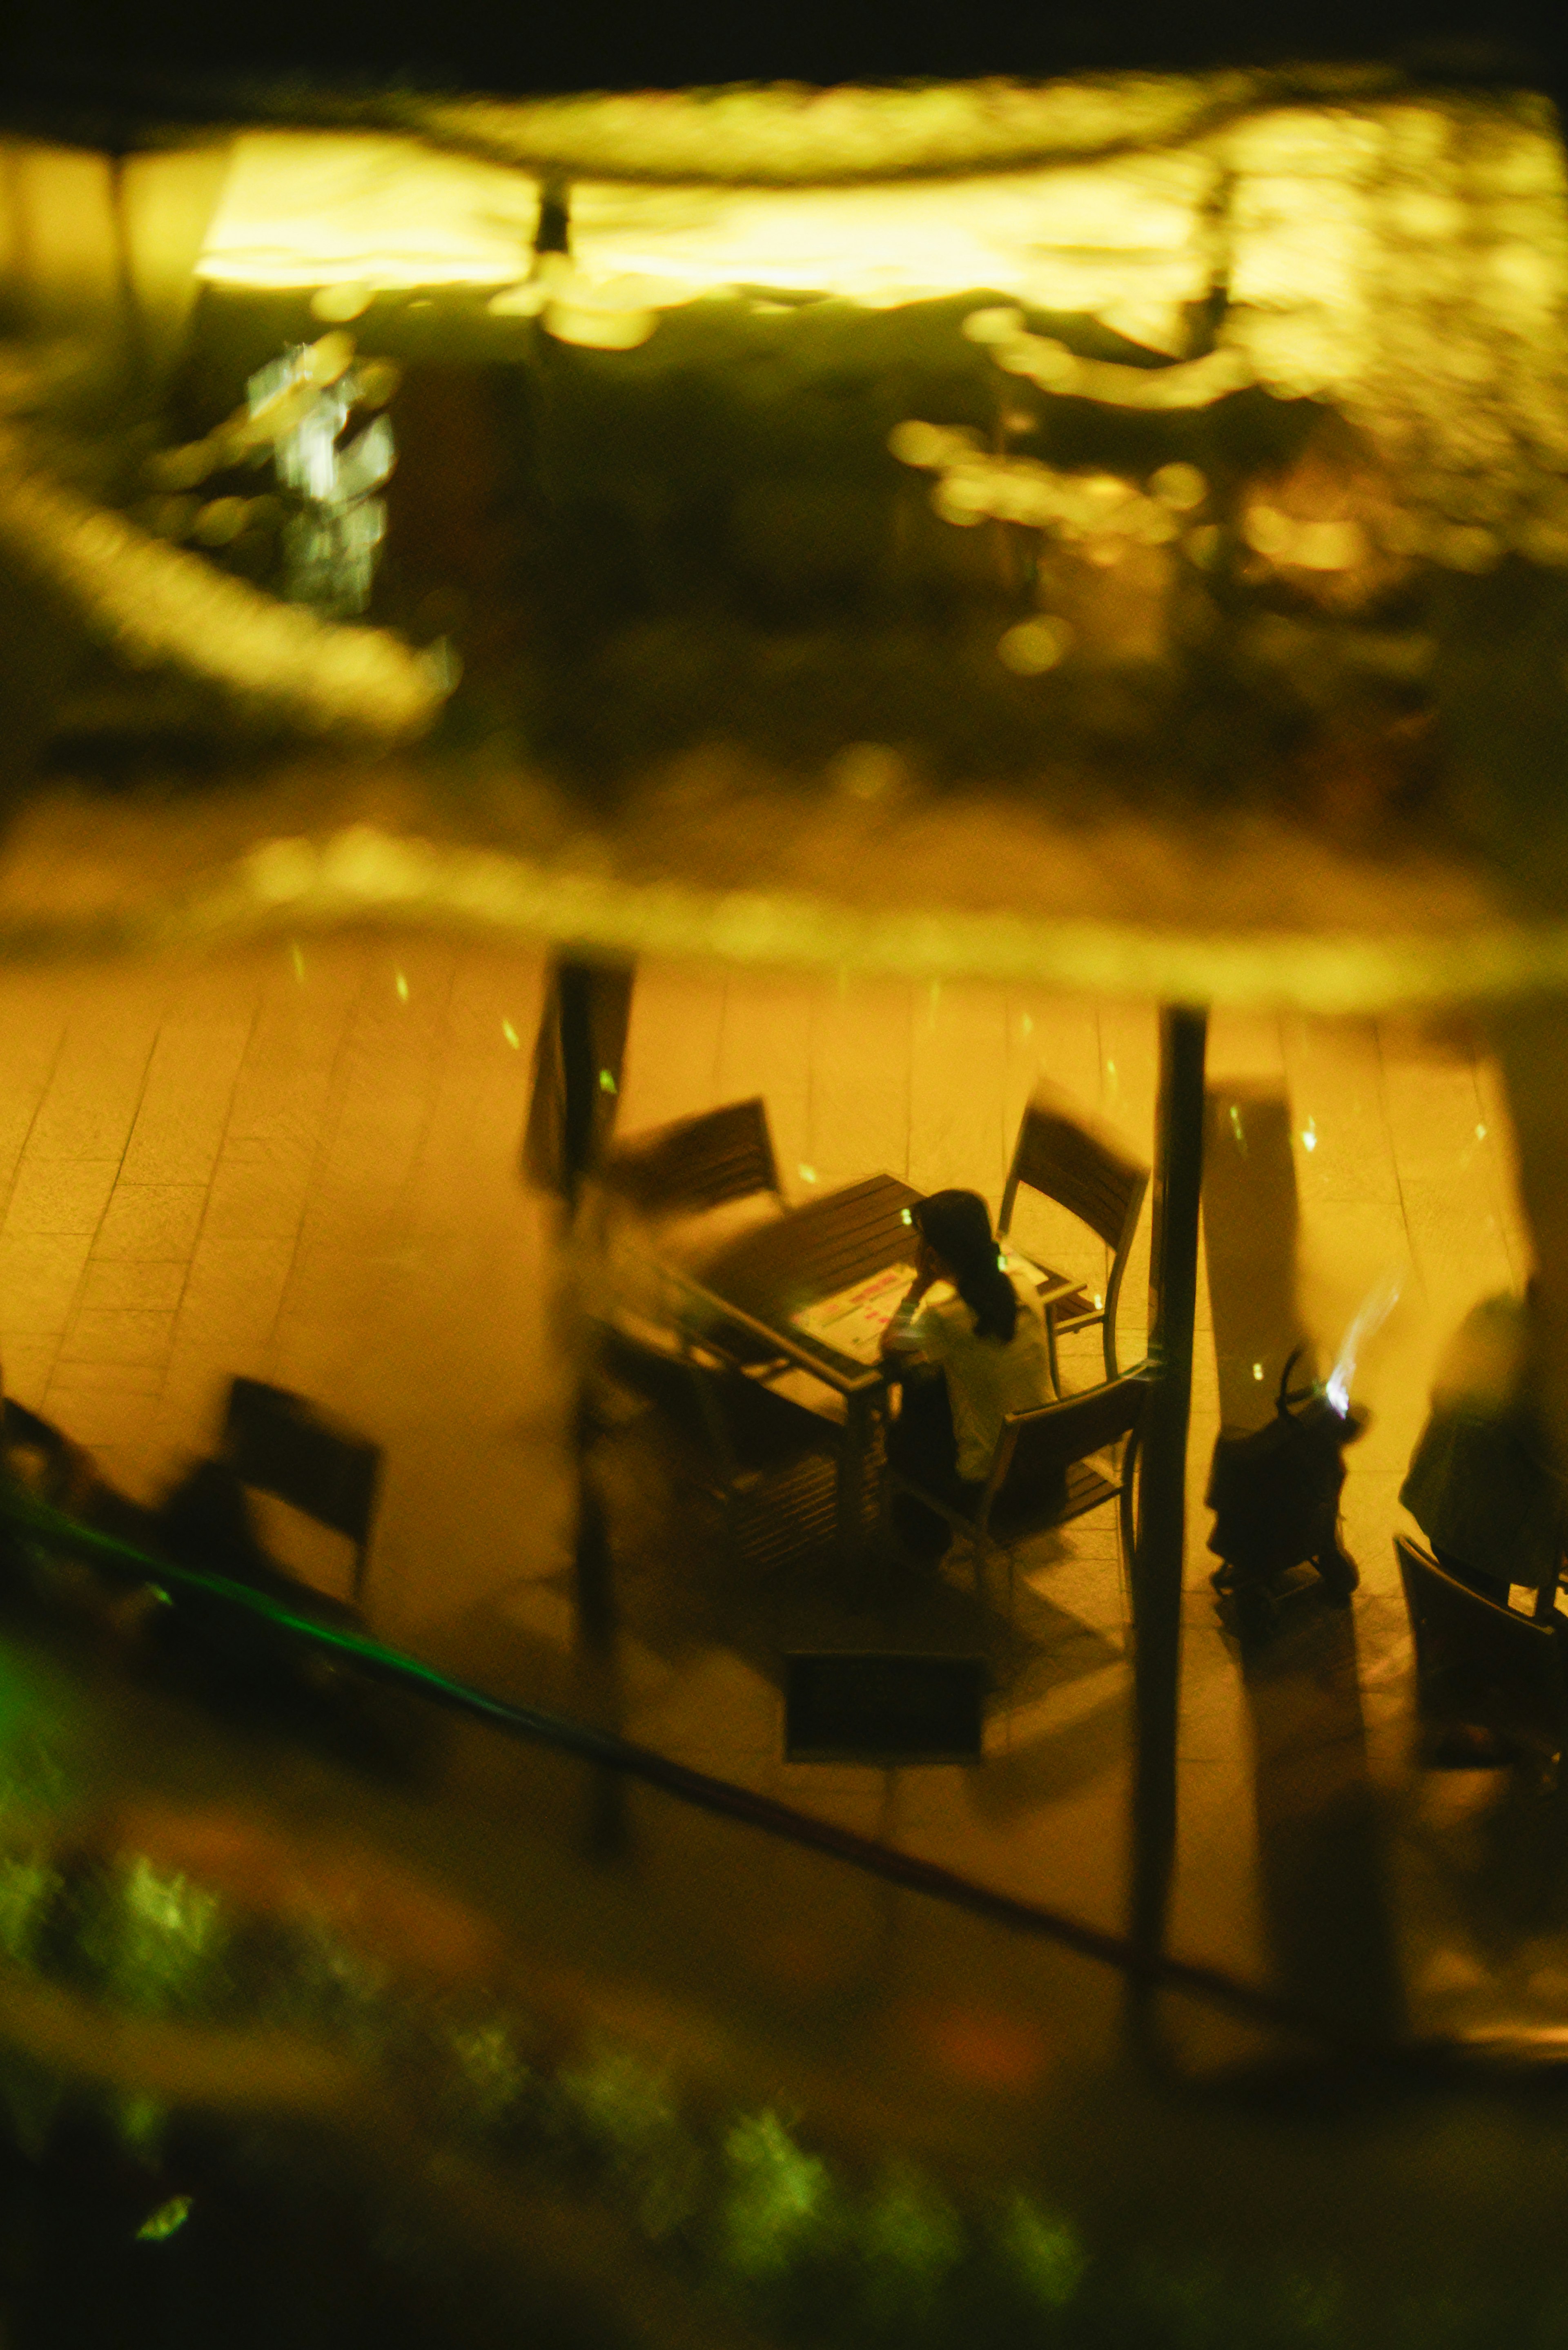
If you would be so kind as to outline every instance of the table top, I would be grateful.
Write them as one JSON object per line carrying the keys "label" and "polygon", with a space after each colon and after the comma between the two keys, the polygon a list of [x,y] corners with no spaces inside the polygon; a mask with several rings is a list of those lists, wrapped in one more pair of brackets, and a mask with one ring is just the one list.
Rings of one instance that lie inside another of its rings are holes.
{"label": "table top", "polygon": [[835,1295],[891,1264],[915,1261],[916,1239],[906,1211],[922,1194],[899,1180],[885,1174],[869,1177],[812,1201],[737,1239],[708,1263],[694,1288],[733,1307],[777,1334],[791,1354],[845,1392],[880,1381],[881,1372],[840,1354],[799,1330],[791,1318],[800,1309]]}

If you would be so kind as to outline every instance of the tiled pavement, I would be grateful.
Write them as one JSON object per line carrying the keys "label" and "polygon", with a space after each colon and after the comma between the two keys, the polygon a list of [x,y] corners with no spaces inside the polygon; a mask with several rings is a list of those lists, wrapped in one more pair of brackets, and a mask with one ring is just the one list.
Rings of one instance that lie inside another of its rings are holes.
{"label": "tiled pavement", "polygon": [[[226,1378],[242,1371],[298,1388],[364,1428],[388,1453],[368,1600],[376,1627],[521,1697],[574,1700],[564,1367],[550,1204],[524,1191],[516,1170],[543,975],[536,957],[436,940],[370,933],[248,949],[195,963],[10,973],[0,986],[0,1347],[7,1388],[91,1448],[114,1482],[147,1499],[211,1439]],[[1210,1034],[1211,1150],[1239,1154],[1210,1191],[1235,1206],[1201,1281],[1190,1475],[1178,1943],[1248,1972],[1370,1975],[1366,1919],[1344,1898],[1338,1945],[1319,1896],[1356,1880],[1395,1917],[1402,1974],[1435,1999],[1486,1999],[1522,1966],[1540,1989],[1564,1969],[1547,1909],[1501,1961],[1472,1915],[1510,1794],[1496,1782],[1409,1773],[1407,1643],[1388,1538],[1437,1346],[1476,1296],[1522,1278],[1523,1247],[1496,1075],[1467,1038],[1401,1026],[1217,1015]],[[962,1575],[851,1623],[830,1570],[808,1567],[753,1590],[665,1509],[658,1454],[634,1423],[606,1458],[624,1607],[619,1709],[629,1735],[1109,1925],[1121,1918],[1127,1762],[1126,1610],[1114,1529],[1092,1520],[1023,1560],[1010,1622],[1000,1587],[979,1598]],[[756,1090],[765,1094],[786,1184],[798,1196],[884,1168],[926,1189],[965,1182],[998,1201],[1019,1113],[1043,1076],[1150,1152],[1157,1039],[1152,1010],[954,984],[932,988],[651,969],[639,974],[618,1115],[625,1132]],[[1221,1409],[1264,1411],[1296,1318],[1325,1367],[1362,1297],[1397,1270],[1402,1299],[1357,1371],[1373,1425],[1350,1457],[1345,1517],[1364,1586],[1349,1622],[1303,1600],[1268,1659],[1243,1659],[1216,1624],[1205,1578],[1203,1478]],[[878,1772],[784,1764],[775,1660],[784,1648],[844,1641],[983,1648],[999,1682],[983,1769]],[[327,1539],[274,1522],[278,1546],[334,1588],[347,1567]],[[1142,1349],[1147,1219],[1123,1297],[1122,1360]],[[1104,1262],[1046,1217],[1032,1237],[1097,1284]],[[1092,1337],[1067,1363],[1074,1384],[1096,1376]]]}

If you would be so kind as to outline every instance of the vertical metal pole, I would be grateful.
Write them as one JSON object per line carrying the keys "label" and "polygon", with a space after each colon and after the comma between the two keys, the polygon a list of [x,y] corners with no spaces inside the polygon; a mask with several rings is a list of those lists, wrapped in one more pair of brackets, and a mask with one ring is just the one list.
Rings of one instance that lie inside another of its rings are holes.
{"label": "vertical metal pole", "polygon": [[1190,1402],[1203,1146],[1206,1012],[1168,1007],[1161,1012],[1151,1264],[1150,1361],[1154,1376],[1144,1426],[1138,1493],[1137,1533],[1132,1566],[1136,1742],[1131,1929],[1137,1949],[1151,1959],[1163,1945],[1174,1860],[1177,1814],[1177,1749],[1188,1436]]}
{"label": "vertical metal pole", "polygon": [[[593,1417],[593,1364],[586,1323],[576,1333],[581,1354],[574,1429],[577,1510],[574,1567],[578,1652],[585,1696],[597,1711],[618,1711],[616,1680],[616,1621],[611,1557],[603,1508],[590,1458],[595,1434]],[[555,967],[555,995],[561,1082],[561,1173],[569,1248],[584,1181],[592,1171],[600,1129],[600,1067],[595,1009],[607,977],[594,967],[563,959]],[[608,1855],[623,1848],[626,1835],[625,1788],[618,1773],[596,1765],[590,1793],[589,1840],[594,1851]],[[625,987],[625,980],[618,974],[613,985]]]}
{"label": "vertical metal pole", "polygon": [[563,1187],[569,1210],[576,1211],[584,1180],[590,1170],[595,1141],[598,1081],[594,1035],[593,1002],[597,974],[591,966],[563,961],[555,967],[563,1098]]}
{"label": "vertical metal pole", "polygon": [[[597,972],[589,966],[562,961],[556,972],[563,1098],[563,1181],[569,1226],[577,1208],[583,1183],[590,1170],[596,1136],[599,1087],[592,1012]],[[578,1396],[575,1436],[577,1461],[578,1515],[575,1565],[578,1630],[585,1648],[602,1657],[613,1647],[615,1625],[610,1561],[601,1507],[587,1458],[591,1440],[589,1365],[585,1359]]]}

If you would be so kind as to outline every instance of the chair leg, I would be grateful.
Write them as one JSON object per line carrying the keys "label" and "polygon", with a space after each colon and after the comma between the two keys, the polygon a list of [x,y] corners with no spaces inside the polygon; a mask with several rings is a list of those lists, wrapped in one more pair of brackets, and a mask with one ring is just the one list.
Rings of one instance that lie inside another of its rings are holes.
{"label": "chair leg", "polygon": [[[990,1568],[1000,1546],[993,1542],[983,1537],[971,1537],[971,1544],[974,1565],[976,1604],[985,1605],[988,1596]],[[1011,1621],[1013,1589],[1013,1551],[1010,1545],[1002,1553],[1007,1565],[1009,1617]]]}
{"label": "chair leg", "polygon": [[1059,1399],[1062,1392],[1058,1357],[1056,1319],[1054,1308],[1047,1306],[1045,1315],[1048,1367],[1054,1393]]}

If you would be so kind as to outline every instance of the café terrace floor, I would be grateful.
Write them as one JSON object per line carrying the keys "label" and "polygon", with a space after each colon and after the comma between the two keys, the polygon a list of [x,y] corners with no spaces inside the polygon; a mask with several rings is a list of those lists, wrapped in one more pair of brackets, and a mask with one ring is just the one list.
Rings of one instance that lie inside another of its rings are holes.
{"label": "caf\u00e9 terrace floor", "polygon": [[[380,932],[246,948],[194,962],[9,972],[0,983],[0,1345],[6,1389],[92,1451],[109,1482],[148,1502],[213,1440],[226,1378],[242,1372],[296,1388],[375,1437],[387,1460],[366,1603],[373,1629],[508,1696],[568,1707],[587,1701],[574,1662],[553,1204],[524,1191],[517,1170],[544,970],[528,953]],[[1415,1770],[1408,1637],[1389,1537],[1437,1348],[1477,1297],[1522,1281],[1525,1253],[1497,1074],[1465,1028],[1217,1015],[1210,1028],[1211,1124],[1191,1444],[1175,1948],[1372,2023],[1568,2018],[1568,1878],[1554,1808],[1501,1774]],[[829,1564],[750,1581],[691,1518],[676,1523],[653,1423],[628,1419],[604,1452],[621,1609],[619,1725],[633,1740],[1112,1929],[1124,1923],[1128,1744],[1126,1596],[1113,1525],[1093,1518],[1022,1555],[1011,1623],[1001,1575],[981,1601],[966,1572],[855,1616]],[[1157,1029],[1152,1009],[983,988],[826,982],[649,966],[639,972],[619,1104],[621,1132],[761,1091],[794,1197],[885,1169],[924,1189],[963,1183],[998,1201],[1020,1110],[1043,1076],[1151,1153]],[[1345,1524],[1364,1580],[1349,1614],[1302,1596],[1272,1640],[1247,1656],[1214,1619],[1201,1492],[1220,1419],[1262,1418],[1299,1325],[1324,1370],[1358,1304],[1391,1274],[1403,1293],[1355,1381],[1373,1424],[1349,1457]],[[996,1680],[982,1765],[884,1771],[784,1762],[778,1659],[786,1648],[843,1645],[983,1652]],[[269,1537],[323,1588],[345,1588],[347,1555],[273,1512]],[[1124,1294],[1121,1358],[1142,1352],[1147,1215]],[[1098,1375],[1094,1337],[1064,1357],[1070,1385]],[[1078,1270],[1066,1229],[1034,1235]]]}

